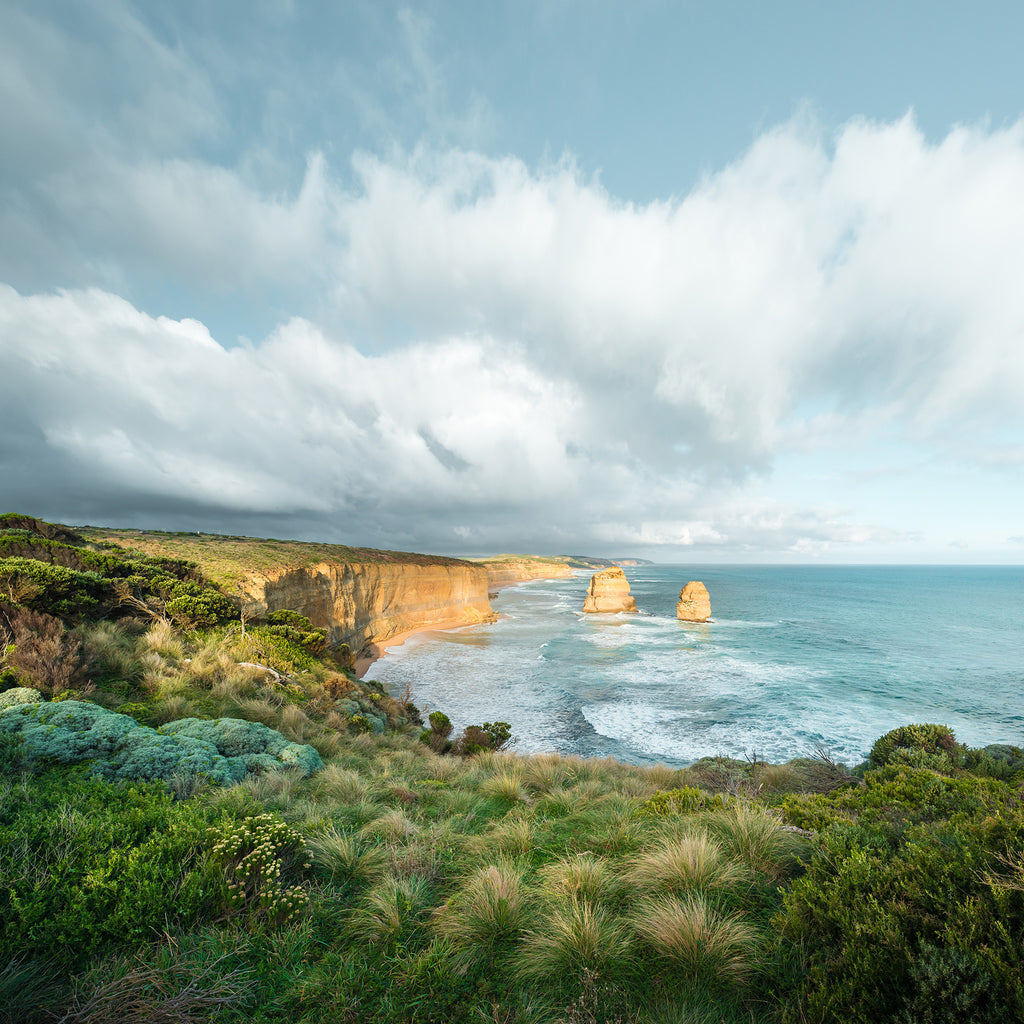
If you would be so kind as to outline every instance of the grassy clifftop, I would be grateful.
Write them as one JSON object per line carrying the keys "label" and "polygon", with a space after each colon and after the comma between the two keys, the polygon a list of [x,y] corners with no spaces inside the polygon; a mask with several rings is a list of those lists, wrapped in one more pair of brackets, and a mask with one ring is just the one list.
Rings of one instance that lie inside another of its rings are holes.
{"label": "grassy clifftop", "polygon": [[325,562],[437,565],[454,565],[465,564],[462,560],[443,556],[363,548],[332,544],[197,533],[173,533],[161,531],[83,527],[76,531],[89,540],[139,551],[147,555],[183,559],[197,563],[207,578],[230,593],[245,576],[254,571],[270,574],[293,568],[304,568]]}

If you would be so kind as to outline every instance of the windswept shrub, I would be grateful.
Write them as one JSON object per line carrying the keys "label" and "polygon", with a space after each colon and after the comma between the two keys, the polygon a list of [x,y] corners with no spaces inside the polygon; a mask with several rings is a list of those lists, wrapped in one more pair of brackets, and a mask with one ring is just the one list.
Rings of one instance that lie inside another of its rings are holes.
{"label": "windswept shrub", "polygon": [[98,609],[102,602],[110,600],[111,594],[104,577],[93,571],[80,572],[74,569],[22,557],[0,558],[0,597],[16,604],[68,618],[78,618]]}
{"label": "windswept shrub", "polygon": [[906,764],[912,767],[925,768],[941,771],[956,767],[962,762],[965,747],[957,742],[953,730],[947,726],[927,723],[902,726],[887,733],[875,741],[869,756],[870,767],[878,768],[893,764]]}
{"label": "windswept shrub", "polygon": [[62,622],[55,617],[23,607],[17,608],[8,605],[0,607],[0,614],[13,639],[13,646],[0,652],[0,656],[25,684],[30,684],[48,696],[67,690],[89,693],[93,687],[86,681],[85,666],[81,652],[81,643],[78,637],[66,631]]}

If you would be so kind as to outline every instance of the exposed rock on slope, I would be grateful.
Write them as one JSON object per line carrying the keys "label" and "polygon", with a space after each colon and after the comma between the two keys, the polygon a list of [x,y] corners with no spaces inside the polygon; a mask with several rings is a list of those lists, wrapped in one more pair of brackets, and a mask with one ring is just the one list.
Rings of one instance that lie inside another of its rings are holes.
{"label": "exposed rock on slope", "polygon": [[598,613],[636,612],[635,600],[631,597],[629,584],[622,569],[616,567],[596,573],[592,576],[588,593],[583,608],[583,612]]}
{"label": "exposed rock on slope", "polygon": [[677,605],[677,618],[684,621],[703,622],[708,621],[711,616],[711,608],[709,595],[704,583],[697,581],[690,581],[682,588]]}
{"label": "exposed rock on slope", "polygon": [[314,625],[329,627],[332,643],[347,643],[355,655],[371,644],[380,644],[403,633],[433,627],[447,627],[491,621],[494,616],[488,600],[488,576],[485,567],[448,559],[446,564],[324,562],[317,565],[251,575],[242,586],[250,612],[261,615],[284,608],[293,609],[308,617]]}

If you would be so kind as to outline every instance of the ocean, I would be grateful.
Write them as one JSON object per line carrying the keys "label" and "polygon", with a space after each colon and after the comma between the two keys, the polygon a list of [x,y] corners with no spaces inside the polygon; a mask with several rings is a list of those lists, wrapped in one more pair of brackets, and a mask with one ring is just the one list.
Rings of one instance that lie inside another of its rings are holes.
{"label": "ocean", "polygon": [[[397,694],[408,690],[420,709],[445,711],[457,727],[496,720],[509,721],[521,752],[551,751],[644,764],[686,765],[703,756],[756,757],[776,762],[824,750],[850,766],[865,759],[875,738],[904,723],[935,722],[951,725],[960,740],[976,747],[998,742],[1024,745],[1024,567],[852,566],[651,566],[625,568],[639,613],[627,615],[582,615],[590,572],[569,579],[537,581],[503,589],[491,604],[500,617],[496,624],[417,634],[376,662],[366,674]],[[679,590],[688,580],[703,580],[710,593],[714,621],[704,624],[680,623],[674,616]]]}

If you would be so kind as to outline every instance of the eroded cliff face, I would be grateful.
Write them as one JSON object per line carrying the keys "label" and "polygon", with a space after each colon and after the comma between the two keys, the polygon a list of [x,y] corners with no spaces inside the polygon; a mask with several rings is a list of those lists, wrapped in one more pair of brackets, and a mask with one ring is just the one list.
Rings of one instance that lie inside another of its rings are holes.
{"label": "eroded cliff face", "polygon": [[505,560],[493,562],[482,562],[487,571],[489,587],[493,590],[534,579],[567,578],[573,576],[573,570],[568,564],[524,559],[522,560]]}
{"label": "eroded cliff face", "polygon": [[348,644],[354,655],[405,632],[433,627],[448,627],[491,621],[495,618],[488,599],[488,575],[485,568],[467,563],[426,564],[404,563],[322,563],[306,568],[291,568],[276,574],[253,573],[242,586],[250,613],[261,615],[280,609],[293,609],[307,616],[314,625],[329,628],[332,642]]}
{"label": "eroded cliff face", "polygon": [[630,587],[622,568],[615,567],[596,573],[592,576],[590,585],[583,609],[586,613],[603,613],[636,612],[635,600],[630,593]]}

